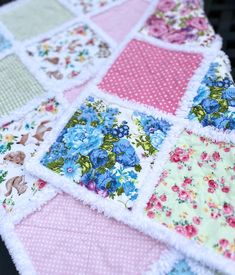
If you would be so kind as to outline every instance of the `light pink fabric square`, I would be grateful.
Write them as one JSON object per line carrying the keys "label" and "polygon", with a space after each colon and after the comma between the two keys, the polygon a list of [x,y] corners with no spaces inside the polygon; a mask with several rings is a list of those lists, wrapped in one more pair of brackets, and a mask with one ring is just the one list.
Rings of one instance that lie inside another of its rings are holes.
{"label": "light pink fabric square", "polygon": [[131,0],[123,2],[124,3],[93,17],[92,20],[117,42],[121,42],[127,34],[131,31],[132,27],[136,24],[143,14],[149,5],[149,1],[145,0]]}
{"label": "light pink fabric square", "polygon": [[161,254],[166,251],[166,247],[157,241],[112,219],[109,219],[72,198],[67,195],[59,195],[39,211],[33,214],[27,218],[16,227],[16,231],[36,269],[37,274],[42,275],[49,275],[53,274],[60,275],[89,274],[110,274],[115,275],[128,274],[143,274],[150,267],[152,263],[157,262]]}
{"label": "light pink fabric square", "polygon": [[111,67],[99,85],[99,87],[109,92],[130,100],[134,100],[138,102],[153,106],[167,112],[174,114],[178,106],[180,101],[186,90],[188,84],[196,69],[199,67],[203,57],[202,55],[170,50],[158,47],[145,42],[133,39],[126,47]]}

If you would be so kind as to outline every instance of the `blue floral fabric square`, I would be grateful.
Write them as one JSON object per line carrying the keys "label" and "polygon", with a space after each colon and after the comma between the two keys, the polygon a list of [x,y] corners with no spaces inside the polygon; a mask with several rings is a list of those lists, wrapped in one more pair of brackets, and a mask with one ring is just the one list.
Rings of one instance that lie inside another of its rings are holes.
{"label": "blue floral fabric square", "polygon": [[138,196],[138,192],[144,177],[149,170],[153,166],[157,153],[171,126],[170,122],[164,119],[155,117],[139,112],[127,109],[118,105],[108,103],[102,99],[96,98],[89,96],[83,102],[70,119],[54,143],[46,153],[41,161],[42,164],[53,171],[69,179],[74,183],[111,200],[115,200],[119,202],[128,209],[131,210],[134,202]]}
{"label": "blue floral fabric square", "polygon": [[193,273],[190,267],[185,259],[184,259],[180,261],[175,264],[173,268],[168,274],[169,275],[195,275],[194,271]]}
{"label": "blue floral fabric square", "polygon": [[226,61],[219,55],[213,63],[212,63],[197,92],[197,96],[193,100],[193,104],[190,112],[188,118],[191,120],[198,120],[204,127],[209,126],[213,126],[218,129],[227,130],[235,130],[235,88],[233,80],[231,76],[228,72]]}
{"label": "blue floral fabric square", "polygon": [[7,39],[0,33],[0,52],[4,51],[5,50],[10,49],[12,46],[11,42]]}

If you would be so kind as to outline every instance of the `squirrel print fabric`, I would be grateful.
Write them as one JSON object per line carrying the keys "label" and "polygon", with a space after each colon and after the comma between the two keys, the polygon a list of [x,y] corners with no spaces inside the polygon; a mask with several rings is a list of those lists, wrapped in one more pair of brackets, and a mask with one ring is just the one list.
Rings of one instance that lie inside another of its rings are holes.
{"label": "squirrel print fabric", "polygon": [[37,108],[30,112],[23,118],[19,120],[10,122],[0,127],[0,203],[8,213],[13,213],[16,209],[20,212],[21,208],[28,204],[30,200],[37,199],[37,196],[42,196],[43,189],[46,192],[50,192],[51,187],[47,186],[46,182],[31,176],[24,171],[24,164],[27,158],[34,156],[40,145],[45,139],[47,134],[52,130],[51,126],[62,110],[62,105],[53,98],[41,103]]}

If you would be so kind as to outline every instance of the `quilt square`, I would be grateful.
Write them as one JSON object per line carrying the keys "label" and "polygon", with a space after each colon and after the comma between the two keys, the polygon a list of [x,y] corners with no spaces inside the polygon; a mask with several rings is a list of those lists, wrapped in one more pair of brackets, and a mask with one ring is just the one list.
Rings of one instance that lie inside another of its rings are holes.
{"label": "quilt square", "polygon": [[[161,255],[170,252],[163,244],[113,219],[105,217],[103,214],[93,210],[89,207],[65,194],[60,194],[43,207],[38,211],[29,216],[16,226],[16,234],[22,242],[27,253],[34,265],[37,274],[58,274],[62,275],[89,274],[101,275],[108,274],[126,274],[131,275],[142,274],[148,270],[153,263],[160,261]],[[115,262],[111,262],[103,259],[115,259]],[[64,247],[66,243],[66,249],[58,249],[58,247]]]}
{"label": "quilt square", "polygon": [[38,1],[30,0],[11,8],[4,11],[0,14],[0,20],[8,29],[12,33],[16,39],[21,41],[24,40],[29,39],[57,27],[71,19],[75,17],[67,10],[56,0],[42,0]]}
{"label": "quilt square", "polygon": [[89,13],[92,12],[96,12],[100,9],[108,6],[121,0],[85,0],[87,1],[81,0],[68,0],[67,2],[73,7],[74,7],[77,12],[83,14]]}
{"label": "quilt square", "polygon": [[134,39],[129,43],[116,60],[103,78],[99,86],[102,89],[111,93],[117,94],[118,96],[156,107],[161,110],[174,114],[182,97],[186,90],[189,81],[200,64],[203,58],[201,54],[195,54],[170,50],[155,46],[145,42]]}
{"label": "quilt square", "polygon": [[31,100],[37,96],[43,95],[45,93],[43,89],[40,85],[27,69],[24,65],[16,55],[12,54],[5,57],[4,59],[0,60],[0,116],[7,115],[12,111],[23,106]]}
{"label": "quilt square", "polygon": [[83,101],[69,120],[53,144],[40,160],[43,165],[52,171],[66,179],[65,185],[69,184],[73,186],[73,190],[80,190],[81,186],[103,197],[120,203],[126,208],[131,210],[134,202],[137,199],[139,190],[147,173],[154,163],[157,154],[171,126],[170,122],[163,118],[153,116],[126,108],[97,97],[89,96]]}
{"label": "quilt square", "polygon": [[230,259],[235,260],[235,165],[235,145],[231,143],[217,142],[203,136],[199,136],[185,129],[180,136],[170,154],[159,181],[145,209],[145,214],[151,219],[164,225],[189,239],[193,240],[200,244],[212,249]]}
{"label": "quilt square", "polygon": [[24,169],[25,161],[35,155],[39,147],[48,134],[52,129],[53,122],[61,113],[63,109],[62,105],[55,98],[51,98],[44,101],[32,111],[25,116],[18,120],[14,120],[0,127],[0,203],[9,215],[21,215],[24,210],[29,208],[29,204],[35,202],[39,197],[42,201],[55,194],[54,190],[51,186],[46,186],[46,182],[30,175]]}
{"label": "quilt square", "polygon": [[195,46],[210,46],[215,39],[215,33],[207,18],[201,3],[200,1],[193,1],[171,0],[160,0],[157,5],[154,11],[147,20],[144,25],[140,32],[145,35],[151,36],[162,40],[170,43],[181,44],[189,44]]}
{"label": "quilt square", "polygon": [[27,54],[31,61],[37,66],[40,73],[42,73],[46,80],[50,79],[54,83],[66,81],[77,80],[74,82],[76,85],[80,84],[92,76],[92,74],[103,61],[111,55],[111,46],[85,23],[78,22],[67,28],[67,29],[57,33],[51,37],[45,37],[43,40],[32,45],[27,48]]}
{"label": "quilt square", "polygon": [[231,75],[227,67],[226,61],[223,56],[218,56],[213,63],[211,63],[210,67],[199,88],[196,95],[193,99],[192,107],[188,116],[188,119],[198,121],[204,127],[208,126],[212,126],[218,129],[225,130],[235,130],[235,85]]}
{"label": "quilt square", "polygon": [[2,35],[0,30],[0,32],[0,53],[11,48],[12,46],[12,44],[8,38],[6,38],[3,34]]}

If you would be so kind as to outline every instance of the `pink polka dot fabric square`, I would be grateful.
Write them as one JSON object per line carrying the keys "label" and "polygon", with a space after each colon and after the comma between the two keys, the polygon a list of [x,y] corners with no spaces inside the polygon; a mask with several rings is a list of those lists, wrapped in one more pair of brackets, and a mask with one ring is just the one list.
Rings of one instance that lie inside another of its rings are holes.
{"label": "pink polka dot fabric square", "polygon": [[16,228],[16,233],[21,241],[38,275],[49,275],[53,274],[60,275],[89,274],[101,275],[105,274],[120,275],[124,274],[133,275],[143,274],[150,268],[152,264],[157,262],[162,254],[167,251],[166,246],[155,240],[123,224],[108,218],[84,205],[80,202],[67,195],[63,194],[56,197],[46,205],[42,207],[41,211],[36,212],[21,222]]}
{"label": "pink polka dot fabric square", "polygon": [[98,86],[102,89],[106,91],[127,99],[132,100],[149,105],[169,113],[175,114],[180,101],[186,90],[190,80],[199,66],[203,58],[202,54],[195,54],[184,52],[170,50],[155,46],[146,42],[133,39],[129,43],[113,64]]}

